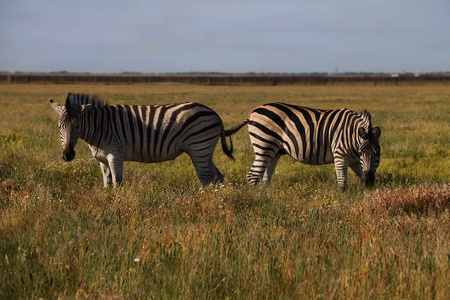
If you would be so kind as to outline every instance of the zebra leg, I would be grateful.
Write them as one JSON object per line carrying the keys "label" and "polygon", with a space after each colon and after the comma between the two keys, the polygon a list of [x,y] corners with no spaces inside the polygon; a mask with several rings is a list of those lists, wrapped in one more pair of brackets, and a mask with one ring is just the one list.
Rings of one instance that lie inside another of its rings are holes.
{"label": "zebra leg", "polygon": [[107,187],[111,186],[113,182],[112,179],[111,169],[110,169],[109,165],[102,162],[100,162],[100,165],[102,170],[103,176],[104,186]]}
{"label": "zebra leg", "polygon": [[262,182],[266,183],[270,183],[271,179],[278,161],[282,154],[279,151],[272,159],[269,164],[263,176]]}
{"label": "zebra leg", "polygon": [[347,185],[347,173],[349,164],[347,159],[344,157],[335,157],[334,160],[335,167],[338,185],[341,189],[345,189]]}
{"label": "zebra leg", "polygon": [[191,156],[192,161],[198,177],[204,186],[217,181],[215,177],[216,177],[216,171],[217,169],[212,161],[212,157],[202,159],[201,161],[197,159],[196,159]]}
{"label": "zebra leg", "polygon": [[114,187],[119,186],[121,185],[123,177],[123,163],[124,163],[123,159],[115,157],[111,155],[108,158],[109,167],[111,172],[112,182]]}
{"label": "zebra leg", "polygon": [[219,182],[222,183],[224,179],[224,176],[220,171],[215,165],[213,161],[212,160],[211,158],[211,162],[212,166],[211,166],[214,170],[215,175],[215,179],[214,181],[215,183]]}
{"label": "zebra leg", "polygon": [[[270,164],[273,158],[274,158],[267,154],[262,154],[255,152],[255,160],[249,172],[246,177],[248,182],[250,185],[254,185],[258,184],[258,183],[265,173],[267,168]],[[273,167],[274,169],[276,165],[276,161]],[[273,174],[273,170],[271,171]],[[269,174],[272,175],[271,173]]]}

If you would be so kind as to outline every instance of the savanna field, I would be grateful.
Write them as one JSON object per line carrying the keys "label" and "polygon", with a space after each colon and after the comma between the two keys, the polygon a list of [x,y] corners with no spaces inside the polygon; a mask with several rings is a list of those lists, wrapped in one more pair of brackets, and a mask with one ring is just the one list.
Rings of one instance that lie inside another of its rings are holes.
{"label": "savanna field", "polygon": [[[0,84],[0,299],[102,298],[111,299],[274,299],[449,299],[450,292],[450,86],[436,83],[422,85],[250,86],[138,85],[36,85]],[[313,166],[297,163],[285,155],[280,159],[271,184],[249,188],[245,178],[254,158],[246,127],[232,137],[235,161],[231,161],[223,152],[219,142],[214,155],[215,164],[225,176],[224,183],[203,188],[186,153],[173,161],[155,164],[125,162],[123,187],[104,189],[100,165],[92,156],[86,143],[80,140],[76,146],[77,156],[70,164],[63,161],[56,114],[47,101],[50,97],[63,104],[68,92],[98,94],[111,104],[159,104],[194,101],[207,105],[218,113],[227,129],[243,121],[253,109],[262,104],[277,101],[317,108],[347,108],[358,111],[366,109],[372,113],[372,123],[381,127],[381,160],[374,189],[366,189],[350,169],[348,189],[342,192],[338,189],[333,165]]]}

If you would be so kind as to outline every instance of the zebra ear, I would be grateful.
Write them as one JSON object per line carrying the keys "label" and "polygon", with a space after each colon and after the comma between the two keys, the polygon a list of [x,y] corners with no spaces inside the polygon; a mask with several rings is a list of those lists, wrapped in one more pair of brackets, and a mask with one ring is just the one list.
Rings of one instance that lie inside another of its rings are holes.
{"label": "zebra ear", "polygon": [[380,127],[377,126],[373,128],[373,134],[377,137],[379,138],[381,134],[381,130]]}
{"label": "zebra ear", "polygon": [[358,129],[358,133],[359,135],[362,139],[366,139],[368,138],[368,134],[363,127],[361,127]]}
{"label": "zebra ear", "polygon": [[91,108],[92,110],[92,105],[90,104],[85,104],[87,105],[82,105],[81,108],[81,112],[84,113],[90,110]]}
{"label": "zebra ear", "polygon": [[52,99],[50,97],[49,101],[52,108],[59,113],[60,113],[62,108],[60,104]]}
{"label": "zebra ear", "polygon": [[68,111],[71,107],[71,103],[70,99],[71,97],[71,93],[69,93],[66,99],[65,106]]}

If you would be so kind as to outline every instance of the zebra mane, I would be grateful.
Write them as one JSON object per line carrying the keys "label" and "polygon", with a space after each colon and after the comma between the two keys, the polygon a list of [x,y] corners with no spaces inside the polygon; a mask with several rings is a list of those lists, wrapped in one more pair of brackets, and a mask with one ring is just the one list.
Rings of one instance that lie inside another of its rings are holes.
{"label": "zebra mane", "polygon": [[79,106],[80,106],[88,104],[92,105],[92,107],[99,107],[108,106],[107,102],[101,99],[101,97],[97,95],[81,94],[73,94],[69,92],[67,96],[65,107],[66,106],[67,108],[69,104],[70,107]]}
{"label": "zebra mane", "polygon": [[360,114],[361,118],[365,121],[363,122],[368,124],[368,127],[371,127],[372,126],[371,121],[371,115],[367,110],[363,110]]}

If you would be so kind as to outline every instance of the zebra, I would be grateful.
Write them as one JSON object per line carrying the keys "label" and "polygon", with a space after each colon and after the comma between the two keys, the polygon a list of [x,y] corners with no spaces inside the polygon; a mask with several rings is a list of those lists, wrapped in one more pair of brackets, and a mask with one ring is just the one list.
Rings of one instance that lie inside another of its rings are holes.
{"label": "zebra", "polygon": [[251,141],[255,154],[255,160],[246,178],[250,185],[256,185],[262,178],[263,182],[269,183],[271,179],[278,161],[282,155],[287,154],[296,160],[307,164],[320,165],[334,163],[337,178],[338,186],[345,190],[347,183],[347,171],[349,166],[358,175],[367,186],[375,185],[375,173],[380,161],[380,149],[379,138],[381,134],[380,126],[372,127],[371,120],[371,114],[366,110],[359,113],[348,109],[336,109],[332,110],[316,109],[282,103],[268,103],[254,109],[247,119],[231,129],[225,131],[225,136],[230,136],[247,124]]}
{"label": "zebra", "polygon": [[224,181],[224,176],[217,168],[212,159],[215,147],[220,136],[222,144],[222,149],[229,158],[234,159],[232,153],[232,143],[229,149],[226,143],[223,124],[218,114],[211,109],[201,104],[193,102],[146,106],[130,105],[109,105],[97,95],[77,94],[68,93],[64,106],[49,98],[50,105],[59,115],[59,122],[60,136],[63,148],[63,160],[68,162],[74,159],[75,155],[74,149],[79,138],[87,142],[94,158],[100,162],[105,187],[121,185],[122,181],[124,161],[134,161],[150,163],[166,161],[174,159],[183,153],[187,153],[192,161],[199,179],[205,185]]}

